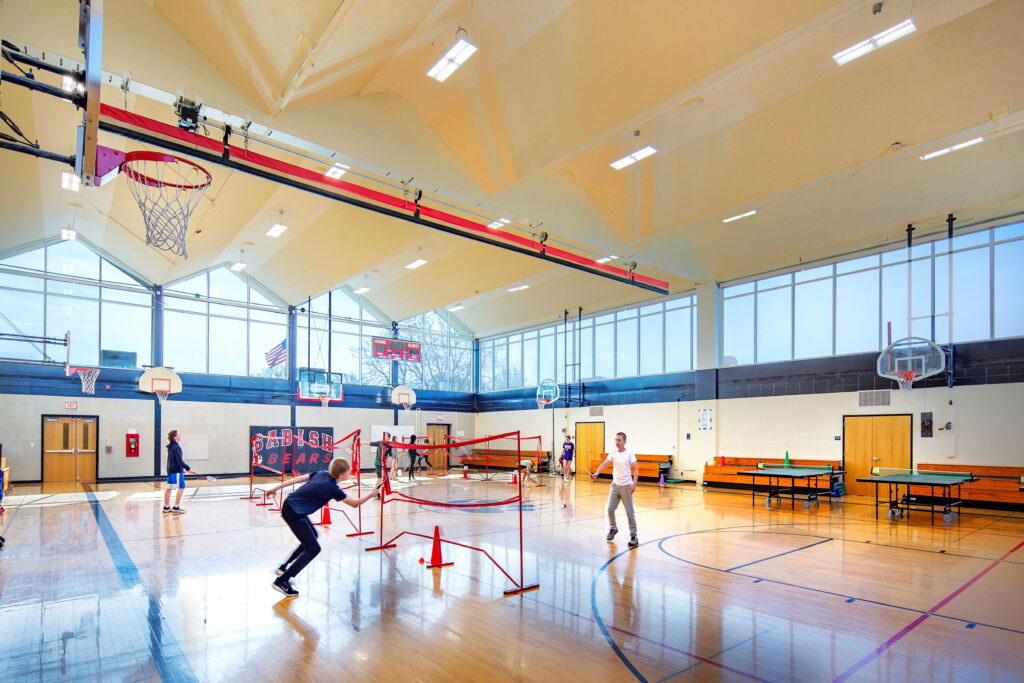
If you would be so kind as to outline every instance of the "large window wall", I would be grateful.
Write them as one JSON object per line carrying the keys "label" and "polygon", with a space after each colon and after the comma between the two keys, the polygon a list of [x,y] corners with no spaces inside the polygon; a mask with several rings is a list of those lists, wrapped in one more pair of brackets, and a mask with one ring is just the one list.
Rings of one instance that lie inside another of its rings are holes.
{"label": "large window wall", "polygon": [[297,363],[298,367],[311,367],[341,373],[345,382],[366,385],[389,386],[393,383],[403,383],[418,389],[471,392],[472,388],[472,336],[448,314],[431,311],[400,322],[397,327],[399,339],[421,342],[421,362],[397,362],[397,372],[392,379],[392,361],[372,358],[372,337],[392,337],[392,322],[343,289],[335,289],[311,300],[298,315],[298,334]]}
{"label": "large window wall", "polygon": [[950,285],[949,243],[944,237],[912,246],[909,264],[906,247],[727,286],[722,289],[723,366],[879,351],[893,341],[912,335],[942,343],[976,341],[1024,335],[1024,233],[1024,222],[957,234],[952,241],[952,289]]}
{"label": "large window wall", "polygon": [[[635,307],[630,307],[585,317],[581,322],[574,321],[541,327],[481,340],[479,360],[480,392],[537,386],[543,379],[554,379],[558,382],[620,378],[693,370],[696,324],[695,296],[683,296]],[[569,365],[566,373],[566,358]]]}
{"label": "large window wall", "polygon": [[[135,353],[138,366],[151,363],[152,292],[117,266],[78,241],[62,241],[48,244],[0,260],[0,333],[63,338],[66,332],[71,332],[70,361],[72,365],[100,367],[100,350]],[[0,357],[28,361],[53,360],[63,363],[67,350],[62,346],[0,340]]]}
{"label": "large window wall", "polygon": [[288,308],[262,290],[246,276],[233,272],[225,265],[167,286],[164,291],[164,363],[179,372],[185,372],[282,378],[287,377],[287,362],[269,367],[264,354],[287,339]]}

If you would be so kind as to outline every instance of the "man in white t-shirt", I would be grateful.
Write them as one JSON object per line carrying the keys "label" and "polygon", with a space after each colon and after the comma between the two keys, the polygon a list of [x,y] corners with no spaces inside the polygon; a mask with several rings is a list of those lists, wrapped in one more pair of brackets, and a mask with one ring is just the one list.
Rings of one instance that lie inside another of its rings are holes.
{"label": "man in white t-shirt", "polygon": [[615,438],[615,448],[592,475],[594,481],[610,462],[613,468],[612,484],[610,489],[607,509],[610,529],[606,540],[612,541],[617,532],[615,512],[621,499],[626,510],[631,536],[628,547],[638,547],[638,542],[632,494],[635,490],[639,476],[636,455],[625,448],[626,436],[624,432],[618,432]]}

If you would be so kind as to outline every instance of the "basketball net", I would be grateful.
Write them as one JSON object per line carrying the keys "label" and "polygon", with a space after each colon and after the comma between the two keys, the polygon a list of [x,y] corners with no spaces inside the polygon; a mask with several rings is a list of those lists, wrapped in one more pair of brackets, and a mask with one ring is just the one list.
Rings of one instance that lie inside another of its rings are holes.
{"label": "basketball net", "polygon": [[167,390],[155,390],[154,392],[158,398],[160,404],[163,405],[170,392]]}
{"label": "basketball net", "polygon": [[189,217],[213,179],[208,172],[193,162],[164,153],[143,151],[126,153],[121,169],[129,180],[129,188],[143,215],[146,227],[146,243],[174,254],[186,257],[186,239]]}
{"label": "basketball net", "polygon": [[81,369],[75,369],[81,380],[82,386],[82,390],[84,394],[94,395],[95,391],[95,383],[100,371],[99,369],[91,369],[79,368]]}
{"label": "basketball net", "polygon": [[902,391],[908,391],[912,389],[912,385],[917,375],[917,372],[912,370],[908,370],[904,371],[896,371],[894,374],[899,385],[899,389]]}
{"label": "basketball net", "polygon": [[319,395],[318,397],[320,400],[322,407],[326,408],[329,404],[331,398],[329,394],[327,395]]}
{"label": "basketball net", "polygon": [[550,399],[546,398],[537,398],[538,408],[542,410],[551,403]]}

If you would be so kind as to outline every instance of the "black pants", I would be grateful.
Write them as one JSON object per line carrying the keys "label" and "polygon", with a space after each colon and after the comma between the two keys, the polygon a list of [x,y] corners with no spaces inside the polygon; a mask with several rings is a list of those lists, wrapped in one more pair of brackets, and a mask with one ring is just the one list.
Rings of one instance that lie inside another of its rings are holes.
{"label": "black pants", "polygon": [[282,508],[282,517],[300,542],[299,546],[285,563],[287,568],[281,579],[285,581],[295,576],[305,568],[321,551],[321,547],[317,540],[318,534],[312,523],[306,515],[300,515],[293,510],[286,500]]}

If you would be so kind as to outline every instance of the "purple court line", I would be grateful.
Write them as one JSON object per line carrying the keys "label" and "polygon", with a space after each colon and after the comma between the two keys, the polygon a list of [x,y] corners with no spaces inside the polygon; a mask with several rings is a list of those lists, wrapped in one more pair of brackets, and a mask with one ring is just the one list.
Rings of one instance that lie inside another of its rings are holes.
{"label": "purple court line", "polygon": [[839,683],[846,680],[884,652],[940,609],[962,593],[986,574],[1001,563],[1004,559],[1024,546],[1024,540],[1015,546],[949,595],[929,610],[921,615],[884,643],[863,658],[846,671],[835,678],[832,683]]}
{"label": "purple court line", "polygon": [[[630,631],[614,626],[608,626],[609,629],[637,639],[692,658],[697,660],[752,679],[758,681],[768,681],[755,675],[733,668],[721,663],[685,650],[673,647],[659,641],[645,637]],[[532,598],[534,602],[552,609],[566,613],[577,618],[587,620],[596,623],[595,619],[581,615],[575,612]],[[753,636],[756,637],[771,630],[767,629]],[[748,642],[751,638],[743,642]]]}

